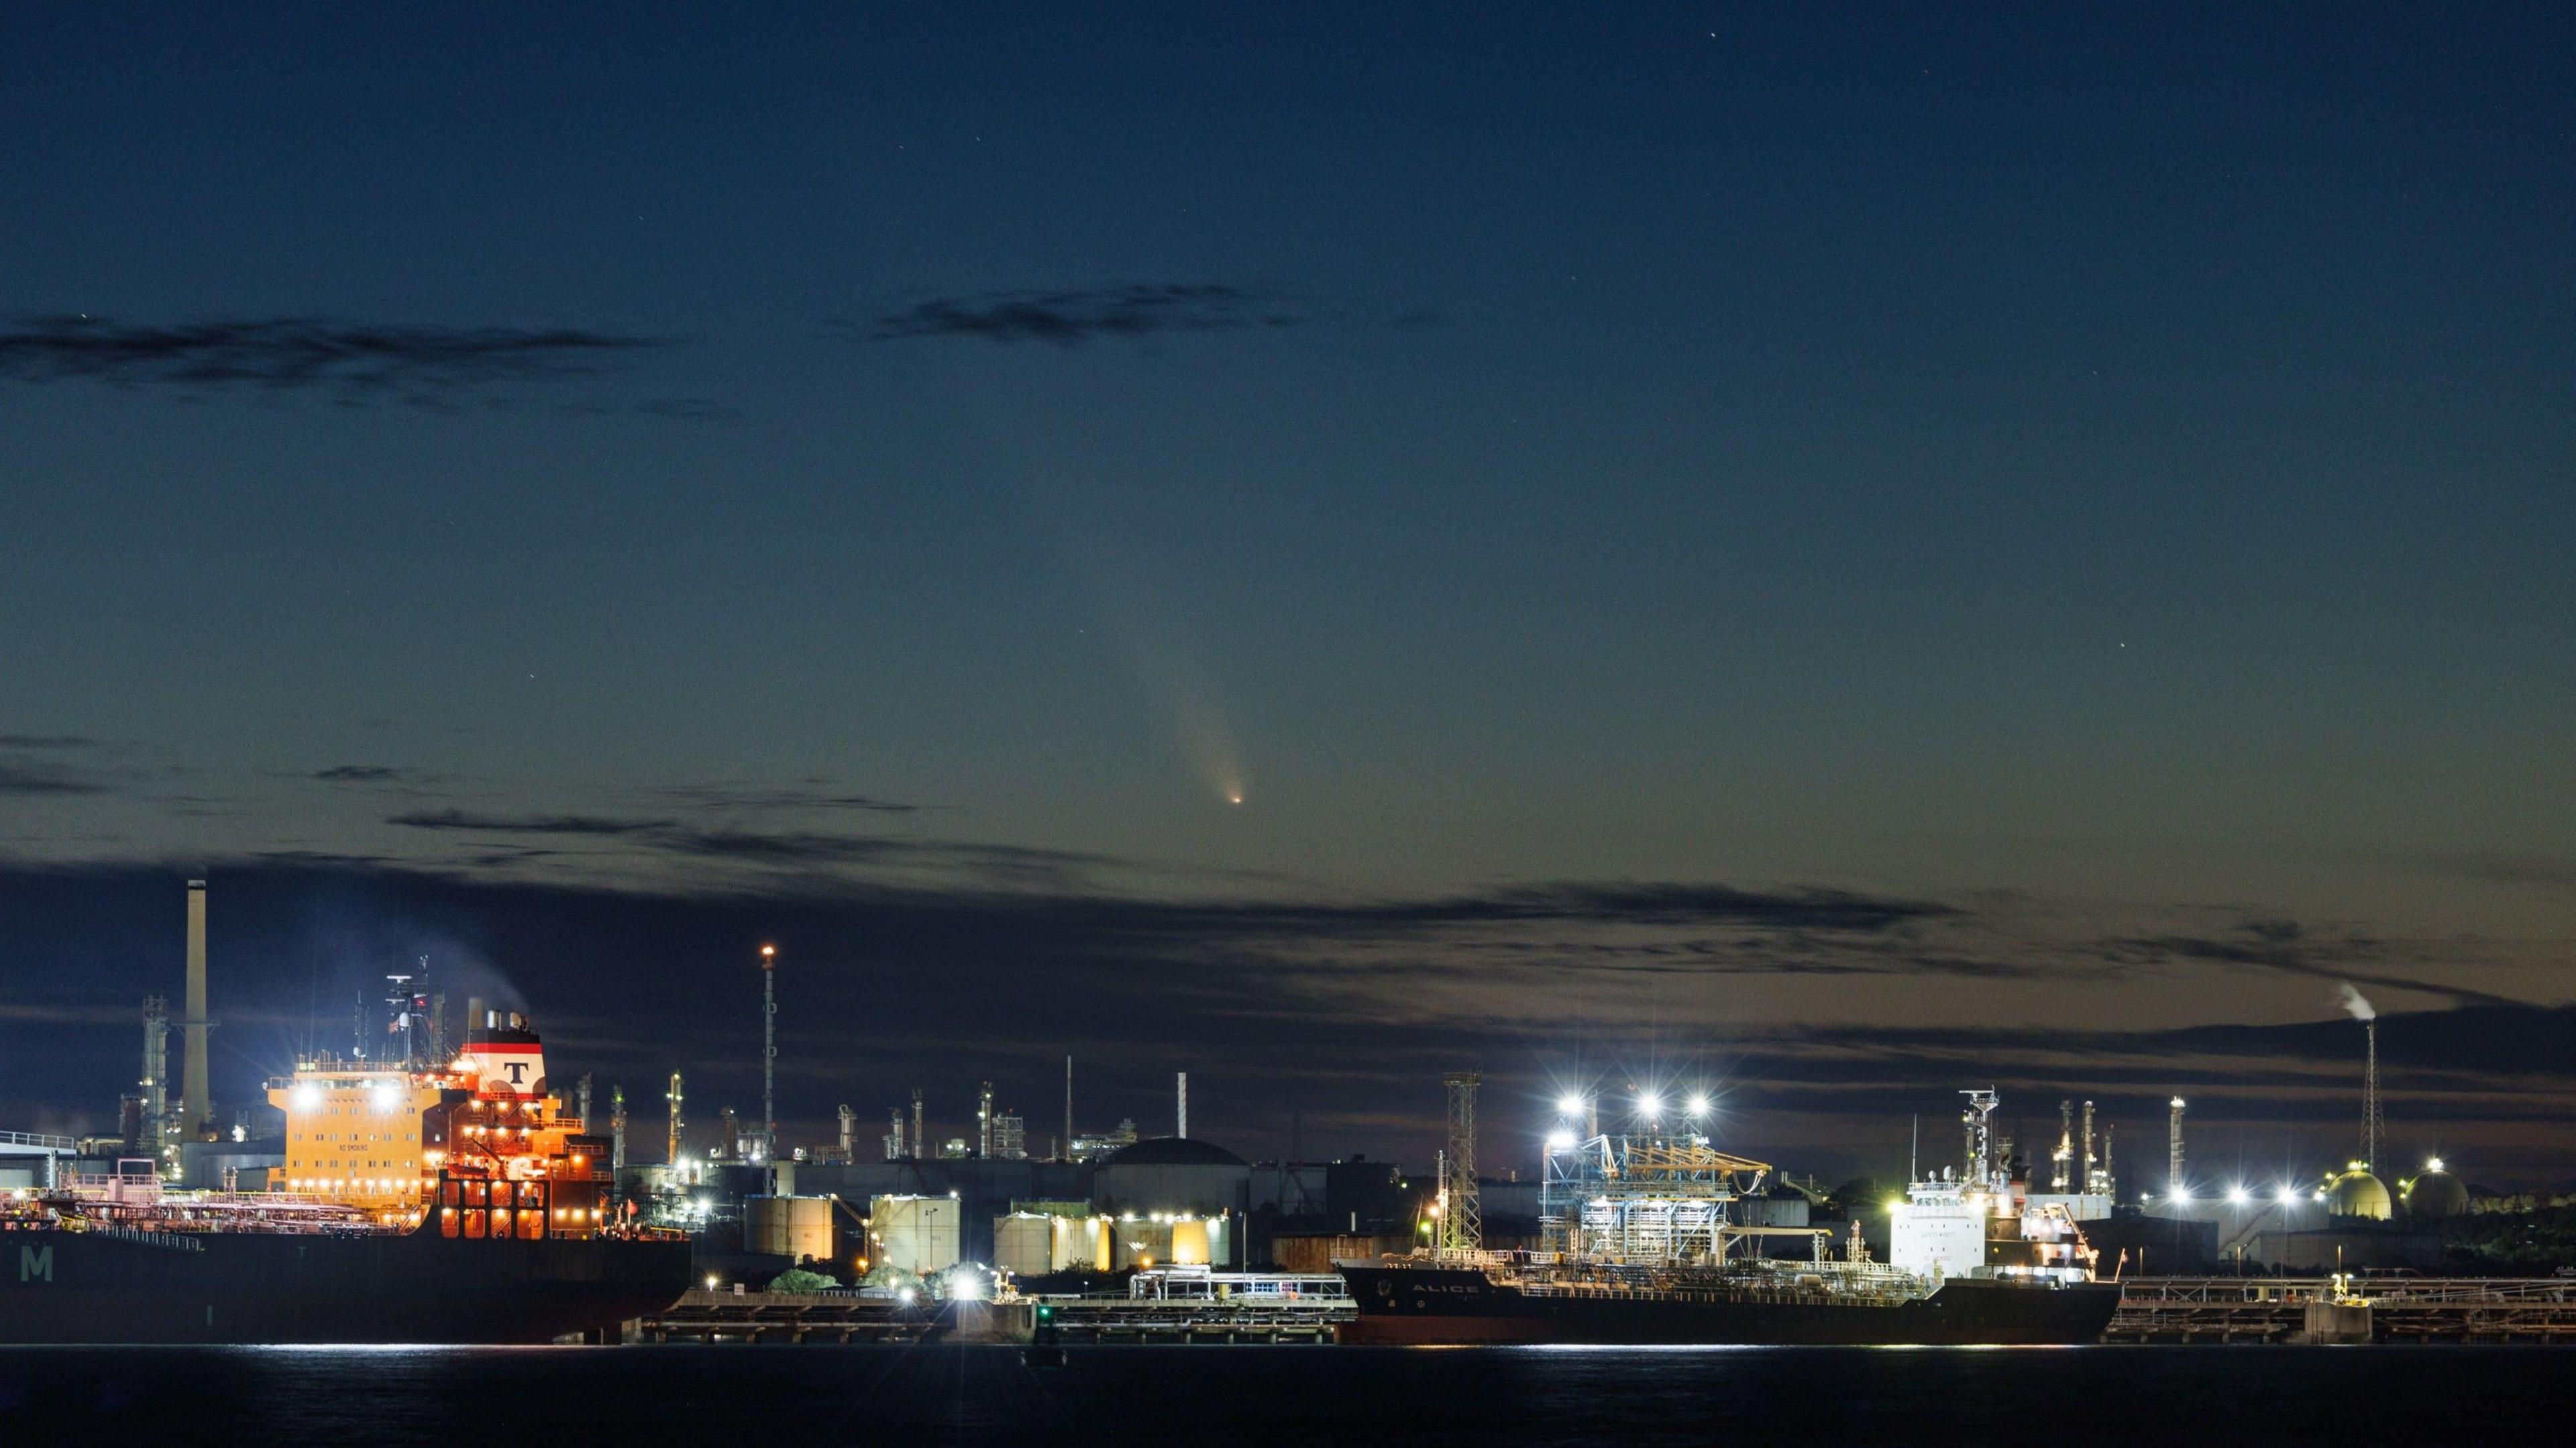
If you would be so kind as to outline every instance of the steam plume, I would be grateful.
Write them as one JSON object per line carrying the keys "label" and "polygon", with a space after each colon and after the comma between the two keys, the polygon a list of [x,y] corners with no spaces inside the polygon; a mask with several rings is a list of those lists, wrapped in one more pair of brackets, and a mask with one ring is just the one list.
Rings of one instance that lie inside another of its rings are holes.
{"label": "steam plume", "polygon": [[2367,1021],[2375,1019],[2376,1012],[2370,1002],[2350,983],[2341,983],[2341,1006],[2356,1020]]}

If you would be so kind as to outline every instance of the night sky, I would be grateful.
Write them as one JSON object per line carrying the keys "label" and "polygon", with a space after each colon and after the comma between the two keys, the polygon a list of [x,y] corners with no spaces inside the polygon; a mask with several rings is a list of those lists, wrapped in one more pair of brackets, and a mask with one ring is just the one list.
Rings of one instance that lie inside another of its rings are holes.
{"label": "night sky", "polygon": [[2350,981],[2382,1010],[2396,1168],[2438,1149],[2479,1184],[2576,1176],[2576,497],[2576,20],[2565,7],[1386,6],[477,8],[25,6],[0,13],[0,1129],[107,1129],[136,1072],[139,997],[179,991],[183,878],[212,877],[218,1095],[240,1103],[301,1050],[345,1044],[358,991],[424,953],[443,984],[533,1011],[557,1071],[624,1083],[651,1142],[664,1074],[688,1071],[694,1121],[758,1107],[759,943],[780,945],[784,1130],[819,1145],[843,1101],[870,1131],[919,1084],[944,1135],[965,1132],[982,1078],[1053,1136],[1062,1054],[1078,1056],[1081,1126],[1170,1130],[1170,1072],[1192,1073],[1192,1130],[1251,1155],[1431,1154],[1444,1069],[1485,1070],[1488,1164],[1525,1166],[1565,1084],[1712,1086],[1725,1146],[1823,1176],[1901,1170],[1911,1116],[1947,1151],[1959,1088],[1995,1084],[2035,1136],[2066,1094],[2103,1100],[2136,1185],[2160,1185],[2165,1096],[2192,1098],[2196,1161],[2267,1176],[2339,1164],[2358,1133],[2360,1032],[2336,1003]]}

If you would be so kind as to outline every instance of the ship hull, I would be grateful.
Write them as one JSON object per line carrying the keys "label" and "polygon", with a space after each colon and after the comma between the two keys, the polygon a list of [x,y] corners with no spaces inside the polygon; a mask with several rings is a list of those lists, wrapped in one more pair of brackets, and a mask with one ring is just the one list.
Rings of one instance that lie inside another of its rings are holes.
{"label": "ship hull", "polygon": [[610,1239],[468,1240],[417,1234],[340,1236],[259,1233],[135,1234],[45,1230],[0,1232],[0,1344],[141,1344],[542,1343],[573,1337],[614,1342],[621,1323],[668,1306],[686,1290],[691,1264],[687,1242]]}
{"label": "ship hull", "polygon": [[1526,1293],[1471,1269],[1341,1266],[1360,1314],[1342,1330],[1345,1343],[1400,1345],[1539,1344],[1657,1345],[2053,1345],[2097,1342],[2119,1304],[2119,1288],[2109,1284],[2045,1287],[1970,1280],[1954,1280],[1925,1298],[1893,1305],[1737,1300],[1634,1294],[1611,1296]]}

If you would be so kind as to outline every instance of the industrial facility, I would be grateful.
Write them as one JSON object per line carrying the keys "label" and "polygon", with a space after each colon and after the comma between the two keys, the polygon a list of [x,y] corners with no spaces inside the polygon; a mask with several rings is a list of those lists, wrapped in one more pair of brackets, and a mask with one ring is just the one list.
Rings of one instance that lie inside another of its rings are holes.
{"label": "industrial facility", "polygon": [[[1186,1304],[1275,1289],[1265,1340],[1313,1340],[1315,1286],[1364,1263],[1611,1262],[1730,1274],[1804,1261],[1839,1293],[1883,1303],[1943,1282],[2177,1281],[2215,1272],[2339,1274],[2442,1264],[2441,1225],[2471,1211],[2470,1188],[2437,1156],[2409,1174],[2390,1166],[2376,1015],[2353,993],[2359,1105],[2353,1152],[2334,1171],[2260,1185],[2194,1179],[2186,1097],[2158,1098],[2165,1134],[2161,1175],[2114,1156],[2115,1126],[2098,1098],[2064,1095],[2046,1150],[2021,1150],[1990,1087],[1963,1091],[1955,1161],[1912,1164],[1893,1199],[1852,1201],[1716,1145],[1708,1095],[1634,1086],[1613,1106],[1601,1091],[1566,1094],[1529,1177],[1480,1169],[1478,1072],[1445,1075],[1446,1135],[1430,1172],[1366,1157],[1256,1162],[1191,1131],[1188,1073],[1172,1072],[1169,1133],[1079,1123],[1070,1055],[1043,1132],[987,1078],[943,1112],[931,1089],[912,1086],[864,1133],[860,1108],[841,1104],[829,1140],[794,1142],[778,1126],[777,1036],[787,969],[774,945],[746,955],[761,982],[757,1039],[744,1021],[744,1055],[761,1066],[757,1116],[723,1105],[692,1118],[688,1076],[668,1072],[659,1142],[634,1151],[623,1083],[552,1078],[527,1020],[469,997],[456,1023],[426,957],[407,962],[350,1013],[346,1047],[316,1053],[268,1084],[266,1104],[223,1107],[211,1095],[208,884],[185,887],[179,1012],[158,992],[144,997],[138,1072],[113,1136],[74,1139],[0,1132],[0,1190],[148,1177],[166,1189],[319,1205],[389,1224],[432,1220],[434,1190],[465,1154],[535,1163],[549,1203],[546,1235],[625,1227],[689,1240],[695,1279],[722,1298],[766,1291],[844,1293],[886,1308],[1017,1295],[1070,1302],[1127,1297],[1156,1305],[1100,1317],[1101,1334],[1206,1331],[1210,1316]],[[706,1300],[663,1327],[677,1337],[721,1337],[749,1309]],[[810,1305],[796,1309],[806,1329],[847,1334],[907,1330]],[[1225,1316],[1227,1341],[1253,1319]]]}

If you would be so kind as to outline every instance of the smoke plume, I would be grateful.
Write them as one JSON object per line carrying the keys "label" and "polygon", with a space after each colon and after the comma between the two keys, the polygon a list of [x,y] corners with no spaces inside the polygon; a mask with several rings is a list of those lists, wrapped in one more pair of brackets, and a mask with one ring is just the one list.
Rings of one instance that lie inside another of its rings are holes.
{"label": "smoke plume", "polygon": [[2355,1020],[2368,1021],[2375,1019],[2376,1012],[2370,1002],[2351,983],[2340,984],[2342,1006]]}

